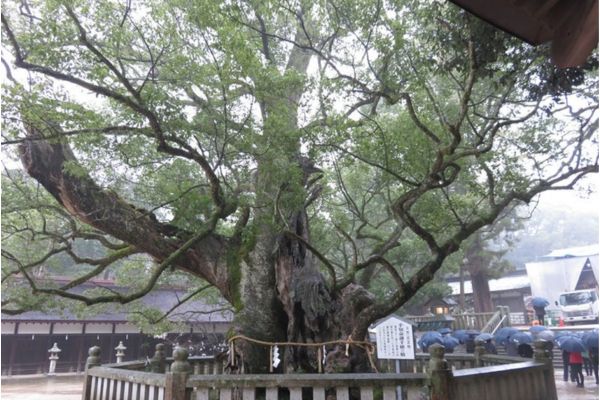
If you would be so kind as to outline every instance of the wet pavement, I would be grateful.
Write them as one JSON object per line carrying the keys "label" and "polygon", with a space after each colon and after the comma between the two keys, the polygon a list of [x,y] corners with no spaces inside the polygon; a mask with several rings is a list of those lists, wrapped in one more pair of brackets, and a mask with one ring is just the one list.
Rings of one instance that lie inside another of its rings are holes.
{"label": "wet pavement", "polygon": [[2,378],[0,390],[0,396],[2,400],[81,400],[81,396],[83,385],[83,375],[75,376],[71,375],[69,376],[60,376],[48,377],[44,376],[28,377],[20,377]]}
{"label": "wet pavement", "polygon": [[584,376],[584,387],[580,388],[576,387],[576,383],[572,382],[563,382],[563,371],[556,369],[555,372],[555,377],[558,399],[561,400],[598,400],[599,396],[599,387],[595,382],[595,378],[591,376]]}
{"label": "wet pavement", "polygon": [[[51,377],[3,378],[1,388],[1,400],[80,400],[83,383],[83,376],[57,376]],[[575,383],[562,381],[562,370],[556,370],[555,376],[558,398],[560,400],[598,400],[598,388],[593,377],[585,377],[585,388],[578,388]]]}

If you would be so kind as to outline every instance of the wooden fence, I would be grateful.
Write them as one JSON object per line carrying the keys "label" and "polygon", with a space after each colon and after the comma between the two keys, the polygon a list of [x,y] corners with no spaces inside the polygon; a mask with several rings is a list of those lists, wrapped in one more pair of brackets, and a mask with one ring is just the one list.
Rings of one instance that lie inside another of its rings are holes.
{"label": "wooden fence", "polygon": [[[348,400],[352,399],[369,400],[465,400],[478,398],[493,400],[557,400],[553,371],[545,342],[535,342],[535,360],[485,354],[483,343],[479,341],[474,354],[444,354],[444,348],[438,344],[430,346],[430,354],[418,354],[413,362],[404,362],[404,368],[411,372],[391,373],[342,374],[262,374],[258,375],[192,374],[194,370],[211,372],[211,360],[187,360],[187,353],[182,349],[175,349],[173,361],[169,367],[169,360],[155,358],[148,363],[127,363],[98,366],[99,350],[92,348],[87,363],[85,383],[82,400],[310,400]],[[155,369],[162,366],[166,372],[146,372],[138,369]]]}
{"label": "wooden fence", "polygon": [[[472,329],[490,333],[501,327],[511,325],[511,316],[509,308],[505,306],[497,306],[497,310],[493,312],[473,313],[463,313],[449,315],[452,319],[451,326],[453,330],[457,330],[462,329],[467,330]],[[446,320],[440,320],[438,316],[433,316],[405,316],[404,318],[413,322],[419,325],[433,324],[435,322],[446,322]],[[433,329],[424,329],[427,330],[437,330],[439,327],[432,325]]]}

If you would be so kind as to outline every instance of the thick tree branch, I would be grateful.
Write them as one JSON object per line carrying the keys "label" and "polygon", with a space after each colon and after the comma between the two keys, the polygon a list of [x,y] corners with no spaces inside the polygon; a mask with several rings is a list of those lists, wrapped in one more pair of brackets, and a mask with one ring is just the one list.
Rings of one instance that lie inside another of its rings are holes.
{"label": "thick tree branch", "polygon": [[[97,229],[134,246],[139,251],[146,252],[159,261],[168,258],[180,245],[182,239],[166,236],[173,234],[173,227],[159,223],[153,216],[126,203],[113,192],[103,190],[95,184],[89,176],[71,175],[65,167],[67,163],[73,164],[78,162],[66,144],[50,144],[44,141],[37,140],[23,143],[20,148],[23,164],[29,174],[44,186],[48,191],[69,213],[83,222]],[[179,259],[179,267],[199,276],[218,287],[227,299],[229,295],[227,270],[221,264],[227,241],[218,235],[212,234],[202,238],[187,255],[186,259]],[[35,138],[39,137],[33,127],[28,126],[28,135]]]}
{"label": "thick tree branch", "polygon": [[82,302],[89,306],[95,304],[115,302],[122,304],[127,304],[148,294],[155,286],[159,278],[166,269],[176,263],[180,257],[184,256],[187,251],[199,242],[208,237],[214,229],[218,220],[218,214],[213,214],[210,221],[205,228],[197,233],[167,257],[155,268],[150,277],[142,289],[132,293],[126,294],[115,292],[111,295],[102,295],[94,297],[90,297],[80,294],[68,291],[64,288],[70,288],[74,286],[74,282],[79,281],[79,279],[72,281],[61,289],[40,287],[24,268],[19,268],[21,272],[28,282],[34,294],[39,293],[55,295]]}

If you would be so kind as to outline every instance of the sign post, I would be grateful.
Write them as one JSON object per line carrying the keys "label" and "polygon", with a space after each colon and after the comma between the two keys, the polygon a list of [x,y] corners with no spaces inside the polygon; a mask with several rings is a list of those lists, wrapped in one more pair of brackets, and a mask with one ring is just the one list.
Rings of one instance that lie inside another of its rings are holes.
{"label": "sign post", "polygon": [[[412,324],[394,316],[390,316],[375,327],[376,334],[377,354],[378,359],[395,359],[396,374],[400,372],[400,359],[408,359],[415,360],[415,355],[414,342]],[[400,387],[396,387],[397,400],[402,400],[402,392]]]}

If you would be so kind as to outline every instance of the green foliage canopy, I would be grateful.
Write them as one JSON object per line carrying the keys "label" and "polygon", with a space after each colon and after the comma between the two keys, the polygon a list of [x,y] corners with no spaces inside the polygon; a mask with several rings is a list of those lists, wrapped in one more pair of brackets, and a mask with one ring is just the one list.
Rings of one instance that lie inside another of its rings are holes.
{"label": "green foliage canopy", "polygon": [[[3,184],[3,283],[28,276],[36,293],[67,295],[70,287],[52,288],[36,285],[32,270],[65,255],[82,267],[74,275],[75,283],[101,273],[105,268],[131,265],[131,258],[143,254],[156,263],[145,273],[149,281],[127,294],[70,298],[88,305],[111,300],[127,304],[145,294],[171,265],[215,287],[237,310],[245,307],[245,276],[269,273],[275,281],[274,264],[252,269],[259,259],[265,264],[277,250],[280,236],[293,234],[329,278],[333,295],[354,283],[376,292],[376,300],[357,321],[369,322],[401,306],[426,284],[465,240],[518,202],[528,202],[544,190],[572,188],[584,175],[597,171],[597,71],[595,57],[583,68],[560,71],[548,64],[547,49],[529,47],[444,2],[393,1],[158,1],[132,2],[47,1],[5,2],[2,15],[3,57],[9,70],[3,89],[3,140],[13,158],[18,152],[26,170],[42,187],[12,177]],[[85,260],[77,255],[76,241],[90,241],[106,249]],[[6,313],[37,307],[19,296],[4,296]],[[306,211],[311,230],[301,220],[295,216]]]}

